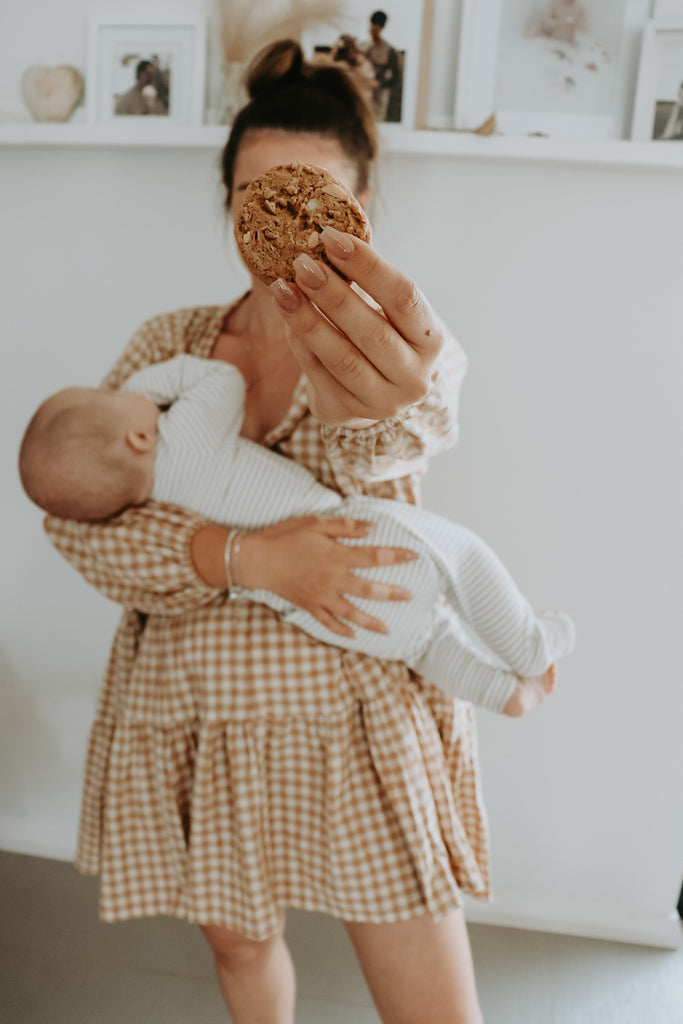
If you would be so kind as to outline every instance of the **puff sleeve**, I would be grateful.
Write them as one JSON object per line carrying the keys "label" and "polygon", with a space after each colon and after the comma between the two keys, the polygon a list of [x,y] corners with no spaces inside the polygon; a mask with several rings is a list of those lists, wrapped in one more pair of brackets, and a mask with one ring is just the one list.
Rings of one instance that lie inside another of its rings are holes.
{"label": "puff sleeve", "polygon": [[[125,606],[142,612],[166,615],[179,615],[213,600],[220,592],[208,587],[195,572],[191,555],[191,541],[197,529],[206,523],[205,519],[181,508],[150,501],[143,506],[128,509],[110,520],[85,523],[48,516],[43,520],[46,534],[59,553],[92,585],[106,597]],[[156,317],[146,322],[136,333],[103,383],[104,388],[115,390],[136,370],[186,351],[196,337],[201,337],[215,309],[185,310]]]}
{"label": "puff sleeve", "polygon": [[460,390],[467,368],[467,357],[457,341],[449,336],[432,372],[430,391],[424,399],[404,410],[398,416],[358,429],[336,425],[321,425],[321,435],[334,478],[342,493],[367,491],[384,482],[424,473],[429,457],[453,446],[458,440],[458,415]]}

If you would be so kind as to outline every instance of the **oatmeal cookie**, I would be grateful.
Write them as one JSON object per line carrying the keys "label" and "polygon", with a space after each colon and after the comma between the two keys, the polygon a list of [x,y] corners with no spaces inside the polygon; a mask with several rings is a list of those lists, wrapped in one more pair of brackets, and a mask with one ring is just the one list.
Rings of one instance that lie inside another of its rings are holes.
{"label": "oatmeal cookie", "polygon": [[319,232],[327,225],[370,242],[371,230],[367,216],[355,196],[340,182],[323,168],[301,163],[275,166],[251,182],[245,192],[241,210],[234,229],[237,244],[247,266],[257,278],[268,284],[279,278],[294,282],[293,260],[303,251],[314,259],[321,259],[332,266],[326,256]]}

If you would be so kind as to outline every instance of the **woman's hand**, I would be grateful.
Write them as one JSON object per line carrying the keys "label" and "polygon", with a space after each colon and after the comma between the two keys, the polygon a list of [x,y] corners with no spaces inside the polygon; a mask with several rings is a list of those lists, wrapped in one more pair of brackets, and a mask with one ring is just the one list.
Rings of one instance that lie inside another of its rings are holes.
{"label": "woman's hand", "polygon": [[373,524],[351,519],[308,516],[279,523],[264,530],[243,535],[240,546],[239,563],[240,583],[251,589],[264,589],[275,593],[308,612],[338,636],[354,636],[353,625],[383,634],[388,631],[383,623],[367,614],[350,601],[349,597],[383,600],[410,600],[411,594],[402,588],[370,580],[356,574],[353,569],[393,565],[417,558],[416,553],[404,549],[361,546],[338,543],[338,538],[366,538]]}
{"label": "woman's hand", "polygon": [[444,343],[445,329],[414,282],[380,257],[367,243],[331,228],[324,228],[322,236],[329,259],[351,281],[380,306],[380,311],[368,303],[355,288],[320,262],[302,254],[295,262],[296,285],[279,280],[270,286],[288,325],[290,346],[308,380],[310,409],[321,422],[357,425],[391,417],[425,397],[429,390],[431,368]]}

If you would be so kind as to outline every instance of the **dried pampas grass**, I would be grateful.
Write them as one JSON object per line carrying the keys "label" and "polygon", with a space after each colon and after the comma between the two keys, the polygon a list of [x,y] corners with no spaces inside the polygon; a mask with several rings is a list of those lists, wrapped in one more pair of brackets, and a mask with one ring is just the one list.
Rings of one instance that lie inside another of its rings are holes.
{"label": "dried pampas grass", "polygon": [[278,40],[288,38],[300,40],[304,30],[316,24],[341,25],[345,7],[343,0],[216,0],[219,18],[222,56],[225,62],[248,62],[262,48]]}

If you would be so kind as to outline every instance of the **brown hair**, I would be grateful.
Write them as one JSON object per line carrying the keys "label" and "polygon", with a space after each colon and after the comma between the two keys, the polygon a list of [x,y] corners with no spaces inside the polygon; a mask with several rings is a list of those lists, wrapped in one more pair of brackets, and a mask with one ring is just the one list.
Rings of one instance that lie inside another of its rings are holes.
{"label": "brown hair", "polygon": [[23,487],[28,497],[43,510],[56,517],[90,521],[104,519],[120,511],[131,502],[131,496],[139,482],[138,470],[133,461],[115,445],[118,435],[116,428],[110,421],[103,406],[107,393],[92,389],[92,400],[68,406],[53,414],[50,398],[42,404],[32,418],[24,434],[19,453],[19,471]]}
{"label": "brown hair", "polygon": [[314,64],[306,61],[300,45],[292,40],[281,40],[265,48],[253,60],[247,72],[246,84],[250,100],[236,116],[221,159],[223,181],[226,188],[228,207],[232,199],[234,164],[244,134],[251,129],[276,129],[294,132],[319,133],[336,139],[346,155],[356,167],[357,175],[356,191],[360,193],[368,187],[371,165],[377,153],[378,141],[377,127],[372,112],[350,73],[334,63]]}

